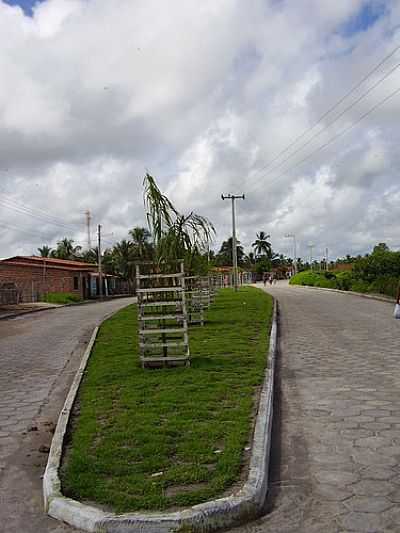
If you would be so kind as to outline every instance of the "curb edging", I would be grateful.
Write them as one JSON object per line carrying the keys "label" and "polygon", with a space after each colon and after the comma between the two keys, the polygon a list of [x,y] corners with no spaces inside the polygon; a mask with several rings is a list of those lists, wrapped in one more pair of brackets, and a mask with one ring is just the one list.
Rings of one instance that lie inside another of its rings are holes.
{"label": "curb edging", "polygon": [[137,531],[143,533],[167,533],[183,531],[200,532],[210,532],[222,528],[227,528],[258,517],[261,513],[268,489],[268,476],[272,426],[275,360],[277,349],[277,302],[274,298],[267,366],[258,404],[248,476],[246,481],[240,490],[232,495],[196,505],[178,512],[134,513],[119,515],[104,512],[100,509],[73,500],[62,495],[59,475],[64,439],[73,404],[97,335],[99,327],[95,328],[72,384],[63,408],[60,414],[52,442],[45,472],[43,478],[43,491],[45,510],[52,517],[65,522],[79,529],[93,533],[132,533]]}
{"label": "curb edging", "polygon": [[338,289],[323,287],[312,286],[306,285],[302,285],[292,284],[294,285],[289,285],[290,287],[311,289],[323,291],[335,292],[340,294],[344,294],[351,295],[383,302],[390,303],[395,303],[397,299],[387,296],[383,296],[365,293],[361,293],[353,291],[347,291]]}

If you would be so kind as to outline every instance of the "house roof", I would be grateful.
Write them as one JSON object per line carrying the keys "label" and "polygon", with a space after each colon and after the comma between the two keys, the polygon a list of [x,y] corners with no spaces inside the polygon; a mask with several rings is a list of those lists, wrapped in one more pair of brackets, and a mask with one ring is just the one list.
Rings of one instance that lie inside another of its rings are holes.
{"label": "house roof", "polygon": [[64,270],[84,271],[92,271],[98,269],[96,264],[79,261],[66,260],[55,258],[32,256],[15,256],[0,261],[0,264],[9,264],[21,266],[25,266],[38,267],[42,268],[46,265],[46,268],[60,268]]}

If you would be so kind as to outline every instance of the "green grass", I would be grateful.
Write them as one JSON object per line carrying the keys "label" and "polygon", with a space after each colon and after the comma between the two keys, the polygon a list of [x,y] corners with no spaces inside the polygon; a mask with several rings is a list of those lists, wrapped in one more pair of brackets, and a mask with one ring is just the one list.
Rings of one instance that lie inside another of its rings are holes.
{"label": "green grass", "polygon": [[244,287],[237,293],[230,289],[222,289],[208,313],[206,326],[190,328],[191,367],[153,370],[140,368],[137,346],[137,313],[135,305],[123,309],[102,325],[79,393],[77,415],[73,422],[69,441],[61,472],[63,493],[78,500],[96,502],[119,513],[140,510],[158,510],[199,503],[220,495],[239,479],[245,456],[244,448],[251,437],[256,393],[263,381],[272,312],[272,298],[261,290]]}
{"label": "green grass", "polygon": [[81,298],[77,295],[73,293],[67,293],[61,292],[59,293],[48,293],[43,297],[43,301],[49,303],[57,304],[61,304],[76,303],[81,301]]}

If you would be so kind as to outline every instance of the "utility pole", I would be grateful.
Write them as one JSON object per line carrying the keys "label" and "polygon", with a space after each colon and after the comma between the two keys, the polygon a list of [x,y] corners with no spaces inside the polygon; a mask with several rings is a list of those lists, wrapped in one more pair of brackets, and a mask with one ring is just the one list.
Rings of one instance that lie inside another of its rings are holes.
{"label": "utility pole", "polygon": [[297,273],[297,247],[296,238],[295,234],[289,233],[284,235],[287,238],[291,238],[293,239],[294,257],[293,263],[294,269],[294,273]]}
{"label": "utility pole", "polygon": [[238,276],[237,253],[237,249],[236,230],[235,199],[245,199],[245,194],[239,195],[234,195],[230,194],[226,195],[221,194],[222,200],[231,199],[232,203],[232,242],[233,274],[234,288],[236,292],[238,289]]}
{"label": "utility pole", "polygon": [[329,262],[328,259],[328,253],[329,251],[327,246],[326,249],[326,269],[328,272],[328,266]]}
{"label": "utility pole", "polygon": [[87,242],[88,250],[90,250],[92,248],[91,243],[91,215],[90,210],[87,210],[85,213],[86,218],[87,234]]}
{"label": "utility pole", "polygon": [[315,246],[315,244],[311,243],[309,243],[308,246],[310,250],[310,265],[312,271],[313,269],[313,249]]}
{"label": "utility pole", "polygon": [[99,288],[99,295],[101,299],[103,295],[103,289],[102,262],[101,241],[101,229],[102,227],[99,223],[98,228],[98,268]]}

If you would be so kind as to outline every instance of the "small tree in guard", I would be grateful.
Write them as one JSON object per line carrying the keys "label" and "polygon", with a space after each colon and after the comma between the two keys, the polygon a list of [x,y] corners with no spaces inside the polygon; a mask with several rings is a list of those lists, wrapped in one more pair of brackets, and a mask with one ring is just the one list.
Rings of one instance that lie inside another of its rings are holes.
{"label": "small tree in guard", "polygon": [[185,278],[185,282],[186,298],[188,317],[188,324],[200,324],[202,327],[204,324],[204,317],[202,295],[202,291],[200,285],[200,276],[189,276]]}
{"label": "small tree in guard", "polygon": [[203,309],[207,309],[209,308],[211,303],[210,284],[210,280],[208,276],[202,276],[201,275],[200,280],[201,300],[203,305]]}
{"label": "small tree in guard", "polygon": [[165,366],[190,365],[190,356],[188,336],[188,324],[186,302],[184,264],[182,260],[165,264],[153,263],[141,263],[136,266],[136,271],[139,321],[139,348],[142,367],[161,367]]}

